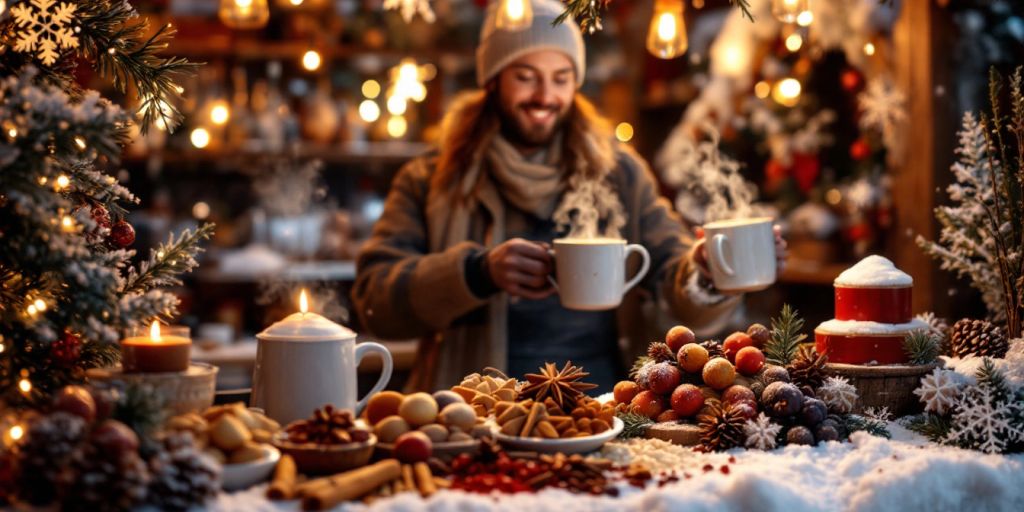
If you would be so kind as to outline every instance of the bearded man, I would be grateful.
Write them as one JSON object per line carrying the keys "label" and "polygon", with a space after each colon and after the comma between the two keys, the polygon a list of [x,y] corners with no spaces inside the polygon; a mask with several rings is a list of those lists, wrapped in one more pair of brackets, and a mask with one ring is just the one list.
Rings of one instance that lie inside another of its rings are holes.
{"label": "bearded man", "polygon": [[[718,293],[708,281],[703,241],[696,242],[662,196],[646,163],[628,147],[615,141],[610,125],[578,91],[585,73],[585,52],[580,30],[571,19],[552,27],[563,6],[557,0],[532,0],[534,16],[531,27],[517,32],[495,28],[496,1],[487,13],[476,55],[478,90],[462,95],[453,105],[443,121],[438,151],[406,164],[394,178],[382,215],[358,258],[353,301],[362,324],[375,335],[386,339],[421,338],[409,389],[440,389],[457,384],[464,375],[492,366],[514,376],[536,371],[546,360],[561,365],[568,360],[586,369],[604,392],[625,375],[625,355],[647,346],[651,314],[668,313],[697,332],[708,334],[721,329],[742,298]],[[554,266],[549,243],[566,234],[561,221],[575,208],[565,198],[579,198],[582,183],[600,197],[590,202],[603,204],[600,230],[644,246],[651,256],[650,272],[615,311],[577,311],[563,308],[547,279]],[[777,253],[781,256],[786,245],[777,234]]]}

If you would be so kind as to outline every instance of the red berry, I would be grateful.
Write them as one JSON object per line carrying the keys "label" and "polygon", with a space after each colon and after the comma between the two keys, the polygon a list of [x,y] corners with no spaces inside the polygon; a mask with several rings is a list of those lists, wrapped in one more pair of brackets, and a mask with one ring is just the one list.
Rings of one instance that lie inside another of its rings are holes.
{"label": "red berry", "polygon": [[678,325],[671,328],[666,335],[665,342],[673,353],[677,353],[683,345],[695,342],[695,335],[691,329],[681,325]]}
{"label": "red berry", "polygon": [[652,419],[656,418],[664,409],[664,403],[661,397],[649,390],[644,390],[637,394],[631,402],[631,407],[633,411]]}
{"label": "red berry", "polygon": [[756,402],[749,400],[743,400],[730,405],[735,410],[739,411],[744,419],[752,419],[757,416],[758,412]]}
{"label": "red berry", "polygon": [[751,346],[740,349],[735,358],[737,371],[744,375],[751,376],[755,375],[763,368],[766,359],[762,351],[755,347]]}
{"label": "red berry", "polygon": [[121,220],[114,224],[111,229],[108,239],[110,244],[117,248],[125,248],[131,245],[135,239],[135,230],[127,221]]}
{"label": "red berry", "polygon": [[50,353],[52,358],[61,365],[68,366],[78,361],[81,351],[81,337],[69,331],[64,331],[59,339],[53,342],[50,347]]}
{"label": "red berry", "polygon": [[432,454],[432,443],[429,437],[421,431],[413,431],[404,433],[397,438],[394,445],[394,456],[401,461],[405,463],[412,463],[426,461]]}
{"label": "red berry", "polygon": [[859,72],[853,69],[848,69],[843,71],[840,77],[841,84],[844,90],[851,92],[859,88],[862,83],[862,78]]}
{"label": "red berry", "polygon": [[617,403],[622,403],[629,404],[632,400],[640,390],[639,386],[634,381],[619,381],[614,387],[613,392],[614,398]]}
{"label": "red berry", "polygon": [[681,417],[693,417],[704,406],[704,396],[701,391],[697,386],[690,384],[682,384],[675,389],[671,396],[671,408]]}
{"label": "red berry", "polygon": [[97,411],[95,401],[89,391],[80,386],[65,386],[57,395],[54,401],[54,410],[66,412],[80,417],[87,423],[91,423],[95,420]]}
{"label": "red berry", "polygon": [[750,388],[740,385],[732,385],[726,389],[722,394],[722,400],[727,403],[737,403],[741,401],[752,401],[756,400],[754,393]]}
{"label": "red berry", "polygon": [[742,348],[755,345],[753,339],[746,333],[737,331],[727,337],[723,344],[723,351],[730,362],[735,362],[735,357],[738,351]]}
{"label": "red berry", "polygon": [[666,362],[662,362],[655,365],[650,371],[648,375],[648,386],[650,390],[660,395],[664,395],[669,393],[677,387],[680,383],[682,375],[678,367]]}

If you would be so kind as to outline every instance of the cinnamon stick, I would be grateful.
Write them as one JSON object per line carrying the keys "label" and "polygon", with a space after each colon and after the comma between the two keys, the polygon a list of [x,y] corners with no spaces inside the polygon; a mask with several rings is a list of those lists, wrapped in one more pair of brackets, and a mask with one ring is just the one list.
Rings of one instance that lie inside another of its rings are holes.
{"label": "cinnamon stick", "polygon": [[411,464],[402,464],[402,480],[405,490],[413,490],[418,489],[414,477],[413,468]]}
{"label": "cinnamon stick", "polygon": [[358,498],[401,476],[401,465],[396,459],[386,459],[371,465],[356,469],[330,477],[327,485],[321,485],[308,491],[302,501],[302,509],[307,510],[323,510],[352,499]]}
{"label": "cinnamon stick", "polygon": [[297,468],[294,459],[288,454],[282,456],[275,468],[273,475],[272,481],[267,491],[267,498],[273,500],[284,500],[291,499],[295,491],[297,475]]}
{"label": "cinnamon stick", "polygon": [[422,497],[426,498],[434,494],[437,490],[433,480],[433,476],[429,467],[425,462],[418,462],[413,465],[413,470],[416,478],[417,488]]}

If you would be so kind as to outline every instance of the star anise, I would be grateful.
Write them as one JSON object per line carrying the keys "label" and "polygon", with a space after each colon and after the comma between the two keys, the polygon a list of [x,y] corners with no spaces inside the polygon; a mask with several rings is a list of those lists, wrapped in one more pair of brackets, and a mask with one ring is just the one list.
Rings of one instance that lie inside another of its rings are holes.
{"label": "star anise", "polygon": [[584,392],[597,387],[596,384],[580,382],[581,379],[590,375],[581,368],[572,365],[569,360],[562,369],[558,370],[554,363],[546,363],[540,370],[539,374],[526,374],[527,385],[520,392],[520,397],[531,398],[538,402],[542,402],[548,398],[552,398],[559,407],[567,411],[572,409],[580,398],[584,396]]}

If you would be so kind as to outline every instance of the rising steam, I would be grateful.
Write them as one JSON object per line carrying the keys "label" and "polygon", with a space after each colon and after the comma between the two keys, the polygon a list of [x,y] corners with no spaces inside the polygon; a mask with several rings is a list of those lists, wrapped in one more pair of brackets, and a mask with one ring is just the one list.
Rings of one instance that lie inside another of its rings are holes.
{"label": "rising steam", "polygon": [[568,179],[568,189],[553,216],[553,220],[558,224],[560,230],[568,230],[568,238],[621,238],[621,228],[625,226],[626,216],[622,205],[615,191],[606,180],[598,178],[588,178],[579,173],[575,173]]}

